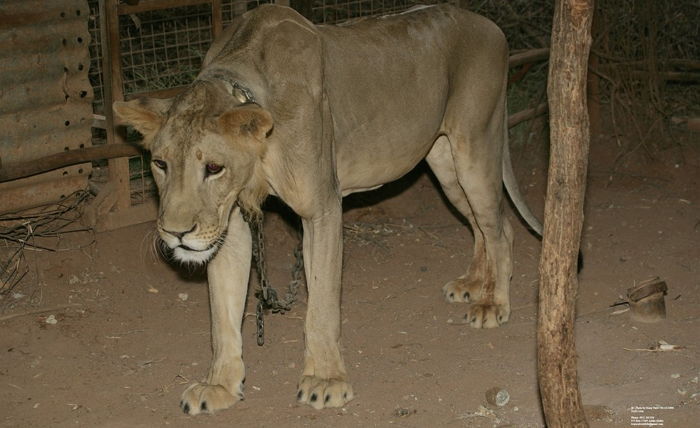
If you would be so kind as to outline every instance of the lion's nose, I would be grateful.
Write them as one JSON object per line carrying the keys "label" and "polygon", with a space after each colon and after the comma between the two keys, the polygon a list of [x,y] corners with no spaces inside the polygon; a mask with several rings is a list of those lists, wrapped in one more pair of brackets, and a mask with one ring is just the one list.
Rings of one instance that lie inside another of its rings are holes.
{"label": "lion's nose", "polygon": [[188,230],[179,232],[175,231],[167,230],[163,228],[163,232],[167,233],[179,239],[181,239],[186,235],[190,233],[195,231],[197,227],[197,223]]}

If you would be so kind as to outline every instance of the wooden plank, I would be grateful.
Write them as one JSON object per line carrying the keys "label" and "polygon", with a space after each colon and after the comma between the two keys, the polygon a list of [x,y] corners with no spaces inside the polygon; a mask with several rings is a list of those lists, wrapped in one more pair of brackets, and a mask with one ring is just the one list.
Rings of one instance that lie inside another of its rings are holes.
{"label": "wooden plank", "polygon": [[38,182],[34,182],[28,185],[3,189],[0,193],[0,214],[10,213],[43,205],[54,202],[78,190],[88,188],[87,175],[77,175],[63,178]]}
{"label": "wooden plank", "polygon": [[116,11],[120,15],[136,14],[156,10],[168,9],[198,5],[213,2],[210,0],[142,0],[137,4],[133,5],[125,4],[118,4]]}
{"label": "wooden plank", "polygon": [[[105,159],[140,155],[141,151],[136,146],[128,144],[109,144],[105,145],[89,147],[62,152],[14,165],[0,167],[0,182],[8,181],[26,177],[38,174],[56,169],[81,163]],[[91,164],[86,164],[88,168]]]}

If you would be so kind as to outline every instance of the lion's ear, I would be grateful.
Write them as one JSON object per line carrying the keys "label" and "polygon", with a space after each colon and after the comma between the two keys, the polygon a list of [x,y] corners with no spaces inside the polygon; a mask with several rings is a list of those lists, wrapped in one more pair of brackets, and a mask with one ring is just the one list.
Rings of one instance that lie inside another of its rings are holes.
{"label": "lion's ear", "polygon": [[267,110],[263,109],[256,105],[238,107],[223,114],[218,119],[219,125],[224,134],[239,135],[246,135],[251,136],[259,141],[263,141],[273,126],[273,120],[271,115]]}
{"label": "lion's ear", "polygon": [[144,136],[143,144],[147,149],[151,140],[160,129],[165,119],[165,115],[172,102],[172,99],[139,98],[126,102],[116,101],[113,105],[113,109],[118,119],[118,124],[127,124],[132,126]]}

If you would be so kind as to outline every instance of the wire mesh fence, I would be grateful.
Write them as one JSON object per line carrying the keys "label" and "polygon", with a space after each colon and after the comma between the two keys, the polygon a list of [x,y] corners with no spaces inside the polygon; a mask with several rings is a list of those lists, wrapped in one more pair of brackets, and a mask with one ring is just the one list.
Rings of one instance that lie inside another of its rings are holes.
{"label": "wire mesh fence", "polygon": [[206,4],[196,5],[120,16],[119,25],[122,75],[125,95],[172,88],[189,84],[200,69],[203,57],[212,40],[211,4]]}
{"label": "wire mesh fence", "polygon": [[274,0],[222,0],[222,20],[224,28],[231,23],[232,20],[237,16],[241,15],[247,11],[251,10],[262,4],[274,3]]}

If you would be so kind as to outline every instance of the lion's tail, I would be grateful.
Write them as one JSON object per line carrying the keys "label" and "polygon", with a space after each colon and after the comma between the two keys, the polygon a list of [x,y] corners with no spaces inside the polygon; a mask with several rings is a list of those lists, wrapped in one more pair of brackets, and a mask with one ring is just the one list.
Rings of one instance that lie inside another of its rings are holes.
{"label": "lion's tail", "polygon": [[[521,216],[533,231],[541,237],[543,236],[543,227],[541,221],[534,215],[525,201],[521,193],[513,172],[508,139],[508,116],[506,107],[504,130],[504,143],[502,161],[502,168],[503,182],[512,202]],[[577,273],[580,273],[583,268],[584,262],[583,254],[581,249],[579,249],[577,260]]]}
{"label": "lion's tail", "polygon": [[541,237],[543,233],[543,227],[541,222],[532,212],[523,197],[521,193],[513,171],[508,140],[508,116],[506,107],[504,117],[504,143],[502,161],[502,168],[503,182],[512,202],[521,216],[533,231]]}

